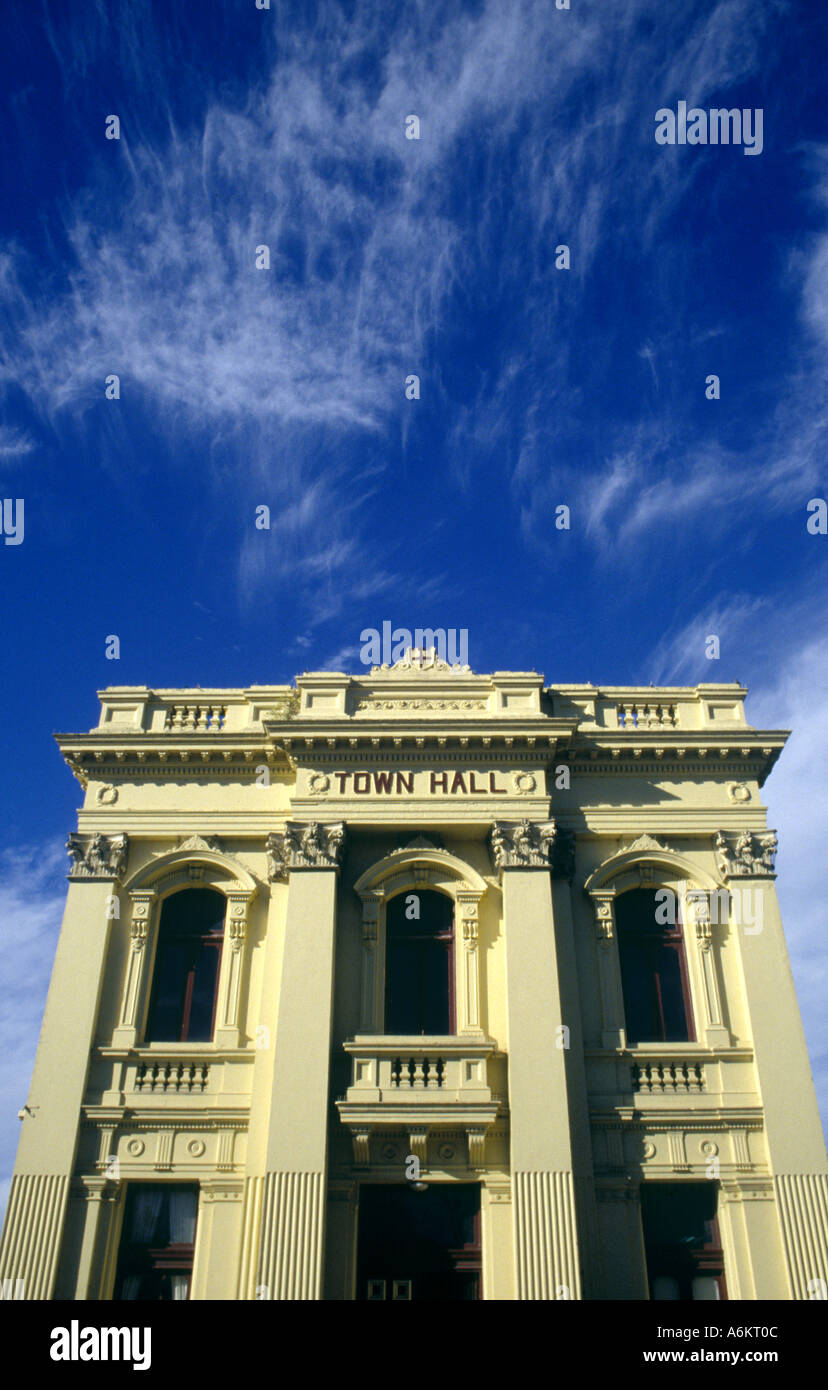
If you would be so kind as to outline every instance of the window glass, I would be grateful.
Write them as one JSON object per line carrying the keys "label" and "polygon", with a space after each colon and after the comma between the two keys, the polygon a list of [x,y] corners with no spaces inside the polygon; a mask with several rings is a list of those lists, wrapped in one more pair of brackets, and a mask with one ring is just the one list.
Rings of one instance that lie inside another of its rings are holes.
{"label": "window glass", "polygon": [[453,970],[453,901],[442,893],[422,891],[402,893],[389,901],[386,918],[386,1031],[393,1034],[447,1035],[454,1029]]}
{"label": "window glass", "polygon": [[158,1184],[130,1184],[127,1193],[114,1294],[115,1301],[150,1300],[177,1301],[188,1299],[192,1272],[198,1201],[198,1188],[192,1185]]}
{"label": "window glass", "polygon": [[213,1035],[215,1007],[224,928],[225,897],[211,889],[193,889],[174,894],[162,904],[152,994],[146,1035],[147,1041],[210,1041]]}
{"label": "window glass", "polygon": [[652,1041],[676,1042],[693,1040],[694,1036],[682,927],[678,917],[675,923],[662,923],[663,908],[654,890],[632,890],[616,898],[615,911],[624,1002],[627,1040],[630,1045]]}

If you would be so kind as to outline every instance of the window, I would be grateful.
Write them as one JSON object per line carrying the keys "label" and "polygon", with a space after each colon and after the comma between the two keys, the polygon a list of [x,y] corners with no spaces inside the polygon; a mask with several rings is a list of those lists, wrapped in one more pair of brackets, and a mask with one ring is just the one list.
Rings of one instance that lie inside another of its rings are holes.
{"label": "window", "polygon": [[703,1183],[643,1183],[641,1189],[642,1215],[650,1298],[657,1301],[712,1301],[726,1298],[723,1255],[716,1216],[717,1204],[717,1186],[713,1181]]}
{"label": "window", "polygon": [[198,1198],[198,1186],[147,1185],[129,1184],[120,1246],[114,1297],[116,1301],[147,1300],[181,1301],[189,1298],[192,1273]]}
{"label": "window", "polygon": [[219,968],[223,939],[226,901],[223,895],[211,889],[194,889],[178,892],[164,901],[161,913],[154,977],[146,1036],[147,1041],[198,1042],[210,1041],[213,1035]]}
{"label": "window", "polygon": [[411,890],[392,898],[388,904],[386,923],[386,1032],[393,1034],[445,1035],[454,1032],[453,946],[454,942],[453,901],[437,891]]}
{"label": "window", "polygon": [[677,912],[675,924],[662,924],[666,906],[657,899],[655,891],[636,889],[622,894],[616,899],[615,912],[618,938],[627,1039],[629,1045],[650,1041],[673,1042],[694,1041],[694,1032],[682,926]]}

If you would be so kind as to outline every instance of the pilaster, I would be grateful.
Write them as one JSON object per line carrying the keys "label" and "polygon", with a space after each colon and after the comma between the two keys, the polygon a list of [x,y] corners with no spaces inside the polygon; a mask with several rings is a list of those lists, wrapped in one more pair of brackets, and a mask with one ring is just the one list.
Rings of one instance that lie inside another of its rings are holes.
{"label": "pilaster", "polygon": [[269,837],[270,876],[289,878],[283,969],[274,1045],[274,1064],[262,1199],[261,1236],[256,1281],[257,1297],[267,1300],[322,1299],[327,1140],[335,942],[337,871],[344,835],[344,826],[289,823],[283,833]]}
{"label": "pilaster", "polygon": [[71,836],[67,845],[73,859],[66,905],[21,1135],[0,1251],[0,1280],[22,1280],[24,1299],[52,1298],[66,1212],[69,1184],[74,1165],[80,1118],[95,1030],[110,932],[115,878],[123,869],[127,853],[127,836]]}
{"label": "pilaster", "polygon": [[495,824],[491,837],[492,857],[501,877],[505,937],[509,1033],[511,1152],[518,1299],[579,1299],[581,1290],[566,1057],[563,1004],[551,885],[550,853],[556,832],[552,823]]}
{"label": "pilaster", "polygon": [[741,835],[732,846],[720,832],[716,839],[718,864],[729,882],[737,878],[743,904],[749,892],[751,910],[733,924],[737,936],[757,1072],[760,1077],[766,1140],[791,1292],[793,1299],[811,1299],[813,1287],[828,1287],[828,1162],[793,979],[784,940],[772,870],[777,837],[771,832],[761,836]]}

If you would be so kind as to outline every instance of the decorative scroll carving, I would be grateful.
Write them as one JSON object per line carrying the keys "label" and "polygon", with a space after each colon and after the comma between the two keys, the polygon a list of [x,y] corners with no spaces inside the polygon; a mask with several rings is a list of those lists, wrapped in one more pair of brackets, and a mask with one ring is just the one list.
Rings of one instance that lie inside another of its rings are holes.
{"label": "decorative scroll carving", "polygon": [[695,927],[697,940],[702,951],[709,951],[712,945],[711,914],[710,896],[705,889],[685,888],[686,915],[688,924]]}
{"label": "decorative scroll carving", "polygon": [[74,833],[69,834],[66,844],[67,851],[72,857],[73,861],[68,877],[72,879],[88,879],[99,880],[119,877],[125,868],[128,854],[128,836],[124,832],[114,835],[97,834],[87,837]]}
{"label": "decorative scroll carving", "polygon": [[152,903],[154,899],[154,892],[140,895],[133,894],[132,920],[130,926],[130,937],[132,950],[139,953],[144,949],[147,939]]}
{"label": "decorative scroll carving", "polygon": [[412,647],[407,649],[402,657],[392,665],[382,664],[371,668],[372,675],[384,672],[432,671],[456,673],[470,673],[471,667],[459,663],[451,664],[440,657],[436,647],[422,648]]}
{"label": "decorative scroll carving", "polygon": [[485,1171],[486,1163],[486,1140],[487,1130],[486,1126],[466,1126],[466,1132],[469,1161],[469,1166],[472,1170]]}
{"label": "decorative scroll carving", "polygon": [[370,1167],[370,1144],[371,1132],[369,1128],[355,1128],[352,1132],[352,1140],[355,1166],[362,1167]]}
{"label": "decorative scroll carving", "polygon": [[343,821],[324,825],[314,821],[307,823],[288,822],[284,832],[269,834],[267,842],[268,877],[270,881],[287,877],[292,870],[310,868],[338,868],[344,843],[345,829]]}
{"label": "decorative scroll carving", "polygon": [[612,940],[614,934],[613,895],[609,893],[603,895],[596,893],[592,895],[595,917],[595,935],[599,942],[607,943]]}
{"label": "decorative scroll carving", "polygon": [[717,867],[723,878],[742,876],[764,876],[773,874],[778,843],[777,836],[774,830],[757,834],[747,831],[740,833],[734,842],[719,829],[714,837],[714,848]]}
{"label": "decorative scroll carving", "polygon": [[555,844],[557,831],[554,821],[534,822],[525,819],[517,823],[495,822],[490,833],[489,840],[493,863],[496,870],[512,867],[548,869],[552,867],[552,851]]}
{"label": "decorative scroll carving", "polygon": [[243,948],[245,940],[249,897],[246,893],[244,896],[230,897],[227,919],[226,932],[232,951],[239,951]]}
{"label": "decorative scroll carving", "polygon": [[[222,853],[222,847],[218,838],[214,836],[205,838],[196,833],[176,844],[176,852],[183,851],[208,851],[218,853]],[[163,854],[169,851],[162,851]]]}
{"label": "decorative scroll carving", "polygon": [[358,713],[366,710],[377,711],[383,710],[391,712],[404,711],[434,711],[447,712],[456,710],[475,711],[485,711],[488,707],[488,701],[482,700],[393,699],[363,698],[356,707]]}
{"label": "decorative scroll carving", "polygon": [[421,1172],[427,1168],[428,1158],[428,1143],[429,1131],[427,1127],[410,1130],[408,1134],[409,1153],[419,1160]]}

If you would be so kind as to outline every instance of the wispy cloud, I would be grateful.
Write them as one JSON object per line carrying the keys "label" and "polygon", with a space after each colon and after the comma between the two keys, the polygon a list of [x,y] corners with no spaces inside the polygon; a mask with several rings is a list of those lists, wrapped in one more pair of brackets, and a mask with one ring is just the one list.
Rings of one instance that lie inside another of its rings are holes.
{"label": "wispy cloud", "polygon": [[11,928],[4,932],[0,961],[4,998],[0,1031],[0,1145],[0,1208],[5,1209],[17,1142],[17,1113],[27,1098],[46,995],[65,902],[66,853],[62,845],[51,842],[44,846],[32,846],[8,850],[0,854],[0,919]]}
{"label": "wispy cloud", "polygon": [[[774,5],[757,14],[750,0],[722,0],[705,14],[658,15],[667,32],[652,32],[652,0],[606,0],[596,14],[559,12],[545,0],[489,0],[476,7],[409,5],[395,14],[371,6],[348,17],[332,6],[317,20],[273,10],[260,38],[272,55],[270,74],[252,82],[243,99],[213,90],[199,101],[204,114],[186,125],[175,119],[169,80],[194,83],[171,43],[130,10],[117,25],[101,2],[70,33],[49,21],[47,33],[71,89],[117,37],[122,68],[133,83],[149,80],[167,124],[148,129],[124,112],[121,141],[99,151],[94,178],[65,204],[66,276],[55,284],[15,246],[4,250],[8,329],[0,356],[0,380],[23,387],[51,424],[85,417],[112,372],[121,376],[122,399],[144,403],[159,430],[223,431],[244,490],[257,470],[290,490],[295,510],[280,522],[281,549],[243,542],[238,575],[249,599],[264,575],[276,575],[299,550],[305,575],[353,572],[356,554],[371,550],[357,531],[319,543],[317,516],[335,516],[343,499],[318,446],[321,435],[353,449],[397,429],[404,376],[431,360],[434,336],[446,332],[453,300],[470,269],[494,268],[493,291],[516,306],[516,340],[505,342],[478,400],[457,401],[453,455],[458,479],[470,482],[469,450],[495,448],[522,392],[561,399],[571,388],[539,357],[534,374],[528,359],[606,244],[646,221],[649,240],[684,192],[674,164],[641,155],[653,114],[645,97],[665,41],[671,54],[662,89],[705,94],[752,73]],[[510,445],[518,489],[543,470],[546,450]],[[550,249],[561,239],[573,247],[573,272],[550,275]],[[649,504],[699,505],[701,481],[685,497],[652,497]],[[423,123],[419,142],[404,139],[404,118],[414,112]],[[269,247],[271,270],[255,269],[256,246]],[[480,167],[470,185],[457,178],[471,157]],[[647,498],[629,528],[646,522]],[[314,449],[298,435],[317,432]]]}
{"label": "wispy cloud", "polygon": [[10,464],[34,451],[36,447],[35,441],[21,429],[0,423],[0,467]]}

